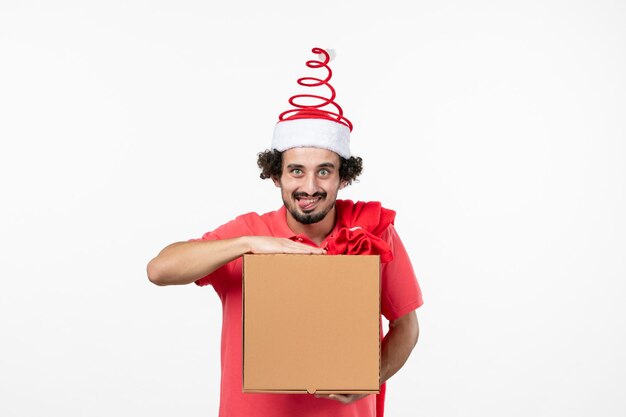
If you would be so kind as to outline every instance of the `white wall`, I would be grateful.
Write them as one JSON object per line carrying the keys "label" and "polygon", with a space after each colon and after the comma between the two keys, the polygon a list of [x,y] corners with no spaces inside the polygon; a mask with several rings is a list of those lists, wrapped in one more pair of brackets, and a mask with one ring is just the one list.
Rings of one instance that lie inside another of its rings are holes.
{"label": "white wall", "polygon": [[388,416],[624,416],[626,405],[618,396],[626,386],[624,291],[626,287],[626,126],[626,4],[612,1],[452,1],[367,3],[362,1],[274,2],[139,1],[85,2],[27,0],[0,2],[0,256],[0,416],[216,415],[218,403],[220,303],[211,288],[151,286],[146,278],[145,265],[166,244],[198,236],[242,212],[278,209],[279,191],[257,178],[256,153],[267,148],[278,113],[284,110],[312,46],[335,48],[334,82],[347,116],[354,122],[353,151],[366,161],[361,181],[343,193],[342,198],[379,200],[398,211],[396,225],[412,256],[426,303],[419,311],[422,338],[406,366],[389,383]]}

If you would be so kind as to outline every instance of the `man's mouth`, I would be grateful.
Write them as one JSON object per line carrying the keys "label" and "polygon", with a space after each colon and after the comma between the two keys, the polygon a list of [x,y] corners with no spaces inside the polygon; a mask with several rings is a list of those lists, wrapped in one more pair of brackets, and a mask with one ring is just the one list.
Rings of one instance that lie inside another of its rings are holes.
{"label": "man's mouth", "polygon": [[320,194],[316,193],[310,197],[309,195],[297,194],[295,195],[295,199],[300,210],[304,212],[310,211],[314,209],[318,203],[324,196]]}

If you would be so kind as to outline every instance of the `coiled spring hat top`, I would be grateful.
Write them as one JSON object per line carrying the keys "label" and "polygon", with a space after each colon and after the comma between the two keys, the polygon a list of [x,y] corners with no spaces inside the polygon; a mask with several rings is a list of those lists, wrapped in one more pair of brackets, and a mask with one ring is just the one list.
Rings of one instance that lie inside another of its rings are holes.
{"label": "coiled spring hat top", "polygon": [[[313,48],[312,52],[318,56],[319,60],[308,60],[305,65],[310,68],[325,70],[327,75],[323,78],[309,77],[298,78],[297,83],[302,86],[312,88],[326,86],[330,93],[330,97],[326,97],[316,94],[298,94],[291,97],[288,103],[294,107],[279,114],[279,122],[275,125],[271,149],[282,151],[297,147],[313,147],[327,149],[332,151],[347,159],[351,157],[349,142],[353,125],[343,114],[342,108],[335,102],[336,92],[329,82],[332,76],[332,71],[328,65],[331,59],[329,52],[321,48]],[[318,102],[313,104],[303,104],[304,100]],[[329,106],[333,110],[328,110]]]}

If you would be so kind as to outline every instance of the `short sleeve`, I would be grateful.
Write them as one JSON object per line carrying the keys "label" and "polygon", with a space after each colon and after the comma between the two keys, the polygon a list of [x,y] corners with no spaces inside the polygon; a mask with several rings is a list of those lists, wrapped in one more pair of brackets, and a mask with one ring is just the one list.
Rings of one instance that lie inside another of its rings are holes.
{"label": "short sleeve", "polygon": [[[205,233],[201,238],[191,239],[188,241],[207,241],[227,239],[242,236],[245,234],[241,219],[243,216],[242,216],[225,224],[212,231]],[[213,285],[222,278],[228,277],[233,272],[235,261],[231,261],[214,271],[210,274],[195,281],[195,284],[199,286]]]}
{"label": "short sleeve", "polygon": [[[202,286],[211,285],[213,284],[213,279],[221,273],[224,272],[217,272],[223,269],[227,264],[217,270],[206,276],[199,279],[195,281],[195,284],[202,287]],[[220,239],[216,233],[214,231],[208,232],[204,234],[201,238],[192,239],[188,240],[191,242],[196,241],[205,241],[218,240]]]}
{"label": "short sleeve", "polygon": [[382,264],[381,271],[382,276],[381,285],[381,313],[390,321],[394,320],[420,307],[423,303],[422,294],[409,257],[404,246],[393,225],[390,225],[381,238],[387,241],[393,251],[394,257],[392,261]]}

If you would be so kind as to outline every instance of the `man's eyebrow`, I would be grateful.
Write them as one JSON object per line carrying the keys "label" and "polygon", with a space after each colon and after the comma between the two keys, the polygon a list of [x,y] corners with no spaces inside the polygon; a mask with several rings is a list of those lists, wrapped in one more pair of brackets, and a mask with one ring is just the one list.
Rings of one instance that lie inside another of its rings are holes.
{"label": "man's eyebrow", "polygon": [[[331,162],[325,162],[320,164],[316,167],[321,168],[335,168],[335,164]],[[305,165],[292,163],[287,165],[288,170],[289,169],[301,169],[305,167],[303,166]]]}
{"label": "man's eyebrow", "polygon": [[318,167],[323,168],[335,168],[335,165],[332,163],[330,162],[326,162],[319,165],[318,166]]}

